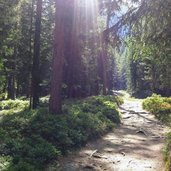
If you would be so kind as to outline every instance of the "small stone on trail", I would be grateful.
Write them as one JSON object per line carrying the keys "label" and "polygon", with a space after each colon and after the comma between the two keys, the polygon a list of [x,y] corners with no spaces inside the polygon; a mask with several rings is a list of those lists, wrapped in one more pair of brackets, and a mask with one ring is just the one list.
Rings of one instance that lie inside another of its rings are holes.
{"label": "small stone on trail", "polygon": [[128,112],[120,110],[120,112],[124,114]]}
{"label": "small stone on trail", "polygon": [[85,169],[93,169],[94,171],[94,166],[92,165],[86,165],[82,167]]}
{"label": "small stone on trail", "polygon": [[143,141],[147,141],[144,139],[140,140]]}
{"label": "small stone on trail", "polygon": [[95,158],[102,158],[102,156],[96,154],[92,156]]}
{"label": "small stone on trail", "polygon": [[136,133],[144,134],[146,136],[148,135],[144,132],[146,131],[144,131],[140,129],[141,130],[136,131]]}
{"label": "small stone on trail", "polygon": [[127,155],[123,152],[120,153],[124,156]]}
{"label": "small stone on trail", "polygon": [[133,127],[137,127],[135,125],[131,125]]}
{"label": "small stone on trail", "polygon": [[132,117],[133,116],[126,116],[128,117],[123,117],[123,119],[128,119]]}
{"label": "small stone on trail", "polygon": [[127,163],[129,164],[133,161],[131,160]]}
{"label": "small stone on trail", "polygon": [[96,158],[102,158],[107,159],[107,157],[106,156],[102,156],[102,155],[95,153],[97,154],[93,154],[93,157]]}
{"label": "small stone on trail", "polygon": [[106,149],[106,152],[111,153],[114,151],[112,149],[108,149],[107,151]]}
{"label": "small stone on trail", "polygon": [[152,166],[145,166],[145,168],[152,168]]}
{"label": "small stone on trail", "polygon": [[152,138],[158,138],[156,139],[161,138],[165,138],[161,136],[152,136]]}

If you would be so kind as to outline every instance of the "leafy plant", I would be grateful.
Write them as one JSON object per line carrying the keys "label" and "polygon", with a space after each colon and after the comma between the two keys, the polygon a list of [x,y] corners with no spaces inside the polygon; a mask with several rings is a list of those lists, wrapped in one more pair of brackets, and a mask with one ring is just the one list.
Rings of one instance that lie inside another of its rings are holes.
{"label": "leafy plant", "polygon": [[[0,154],[3,154],[1,161],[0,167],[7,170],[16,171],[21,171],[43,170],[46,166],[49,163],[60,156],[65,154],[69,151],[82,146],[86,144],[89,139],[93,139],[112,129],[115,125],[120,123],[120,117],[117,106],[123,102],[119,97],[107,96],[95,96],[84,99],[72,101],[67,99],[63,105],[63,110],[64,114],[62,116],[50,114],[46,108],[47,102],[46,97],[42,101],[42,107],[36,110],[30,110],[26,109],[28,102],[20,100],[12,101],[3,101],[3,108],[7,109],[1,111],[2,115],[0,126]],[[19,107],[23,111],[17,112]],[[5,111],[9,114],[7,116]]]}
{"label": "leafy plant", "polygon": [[170,171],[168,170],[170,170],[171,162],[171,154],[170,156],[171,150],[171,133],[170,131],[167,135],[166,140],[164,151],[164,155],[165,165],[166,170]]}
{"label": "leafy plant", "polygon": [[[169,98],[163,97],[159,95],[154,94],[151,96],[144,100],[143,104],[143,108],[149,111],[155,115],[158,119],[167,124],[170,126],[171,126],[171,98]],[[171,164],[171,132],[166,136],[166,140],[164,152],[165,168],[165,170],[170,170]]]}
{"label": "leafy plant", "polygon": [[152,96],[147,98],[147,99],[144,100],[143,104],[143,108],[149,111],[154,114],[157,118],[166,123],[170,124],[170,120],[171,110],[170,98],[162,97],[159,95],[153,94]]}

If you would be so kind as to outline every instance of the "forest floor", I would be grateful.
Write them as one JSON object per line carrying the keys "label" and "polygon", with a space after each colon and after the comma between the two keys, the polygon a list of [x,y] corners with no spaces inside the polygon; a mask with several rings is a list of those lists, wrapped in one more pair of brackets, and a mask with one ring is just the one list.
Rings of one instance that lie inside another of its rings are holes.
{"label": "forest floor", "polygon": [[120,111],[122,114],[122,121],[121,125],[116,128],[113,132],[111,132],[97,140],[89,143],[83,148],[81,150],[67,156],[68,157],[61,158],[60,163],[58,170],[63,171],[105,171],[103,170],[110,171],[163,171],[164,169],[163,155],[162,151],[164,144],[165,134],[168,130],[166,126],[162,125],[159,121],[155,119],[153,115],[147,112],[142,109],[142,101],[137,99],[126,98],[123,105],[120,107]]}

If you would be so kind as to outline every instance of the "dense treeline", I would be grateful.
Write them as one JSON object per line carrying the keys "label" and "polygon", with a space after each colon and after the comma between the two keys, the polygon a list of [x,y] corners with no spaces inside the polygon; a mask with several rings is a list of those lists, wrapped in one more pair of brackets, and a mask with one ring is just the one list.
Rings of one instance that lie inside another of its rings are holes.
{"label": "dense treeline", "polygon": [[170,27],[171,25],[170,19],[171,11],[171,2],[168,0],[164,1],[158,0],[156,1],[142,1],[141,6],[135,11],[131,15],[125,16],[128,21],[127,25],[130,29],[129,34],[125,40],[125,49],[122,54],[123,58],[127,60],[127,65],[122,67],[126,68],[127,74],[127,88],[131,91],[134,96],[141,97],[145,97],[150,95],[154,92],[160,94],[164,96],[171,96],[171,47],[170,49],[171,41]]}
{"label": "dense treeline", "polygon": [[[45,1],[39,5],[39,1],[35,2],[35,1],[26,0],[24,1],[9,1],[1,2],[1,6],[3,10],[1,10],[1,49],[1,82],[2,80],[1,89],[1,98],[9,98],[14,99],[15,97],[24,96],[29,97],[32,93],[31,87],[35,87],[31,85],[31,73],[33,73],[33,81],[35,76],[39,85],[39,91],[43,88],[42,94],[45,93],[47,88],[44,88],[49,80],[50,74],[50,68],[52,42],[52,36],[54,21],[54,12],[53,3],[50,1]],[[38,60],[39,66],[35,60],[39,55],[40,52],[40,62]],[[39,19],[42,23],[37,23]],[[41,4],[43,9],[39,9],[37,8],[41,8]],[[40,41],[38,37],[40,33]],[[42,18],[41,15],[41,10],[42,11]],[[36,12],[36,7],[38,11]],[[39,45],[40,47],[40,51],[39,50]],[[38,76],[36,76],[36,72]]]}
{"label": "dense treeline", "polygon": [[[60,90],[62,85],[62,93],[52,92],[51,94],[59,98],[61,93],[63,98],[67,97],[71,98],[80,97],[84,97],[101,93],[103,90],[103,94],[107,94],[107,86],[109,87],[107,72],[112,74],[109,70],[107,71],[107,63],[106,59],[107,55],[106,46],[101,35],[102,29],[97,25],[103,24],[105,29],[107,26],[103,20],[100,24],[97,23],[97,18],[99,14],[97,1],[93,2],[93,6],[87,1],[79,3],[80,2],[75,1],[71,3],[69,1],[65,3],[51,0],[43,1],[39,0],[35,1],[25,0],[23,1],[12,1],[1,2],[1,28],[1,43],[0,47],[1,59],[1,82],[0,89],[1,99],[14,99],[17,97],[23,96],[30,97],[31,107],[37,108],[39,96],[50,94],[50,82],[52,66],[52,53],[54,25],[61,27],[62,24],[64,26],[54,34],[54,46],[57,45],[57,53],[61,51],[62,54],[56,54],[63,62],[52,69],[56,70],[52,79],[52,84],[53,84],[53,80],[58,79],[57,85],[52,85],[57,90],[58,84],[60,84],[58,89]],[[100,5],[104,16],[108,15],[104,12],[107,7],[107,1]],[[110,77],[110,83],[112,86],[113,79],[112,75]],[[61,66],[62,76],[58,75]],[[62,77],[62,84],[59,83],[59,77]],[[55,3],[57,13],[55,14]],[[62,12],[58,10],[62,8]],[[63,21],[59,20],[63,17]],[[60,40],[60,36],[64,35]],[[110,90],[114,87],[110,86]]]}
{"label": "dense treeline", "polygon": [[[144,97],[155,92],[167,96],[171,95],[170,42],[170,1],[168,0],[164,3],[160,0],[154,2],[144,0],[135,2],[113,1],[108,0],[102,1],[80,1],[76,0],[71,3],[69,0],[65,3],[61,1],[47,0],[30,0],[0,1],[0,10],[0,35],[1,39],[0,46],[0,89],[1,99],[14,99],[21,96],[30,97],[31,107],[36,108],[39,102],[39,97],[49,94],[51,89],[51,101],[56,106],[60,106],[60,98],[68,98],[85,97],[90,95],[105,94],[109,94],[114,89],[127,89],[131,91],[134,96]],[[61,61],[57,60],[61,57]]]}

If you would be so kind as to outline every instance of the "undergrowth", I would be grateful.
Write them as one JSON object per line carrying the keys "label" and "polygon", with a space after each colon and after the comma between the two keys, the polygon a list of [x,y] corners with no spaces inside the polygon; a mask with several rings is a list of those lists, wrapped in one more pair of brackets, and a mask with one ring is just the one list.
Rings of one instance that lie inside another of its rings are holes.
{"label": "undergrowth", "polygon": [[[156,116],[157,120],[158,119],[164,123],[171,127],[171,97],[167,98],[168,97],[163,97],[159,95],[154,94],[151,96],[144,100],[143,104],[143,108],[149,111]],[[171,169],[171,132],[166,136],[166,140],[164,152],[164,158],[166,167],[164,168],[168,171],[170,171]]]}
{"label": "undergrowth", "polygon": [[28,102],[20,100],[12,101],[10,100],[2,102],[0,106],[1,110],[0,121],[0,171],[31,171],[44,170],[48,164],[52,162],[60,156],[65,154],[74,149],[85,145],[88,140],[93,139],[112,129],[115,125],[120,123],[120,117],[117,106],[123,102],[119,97],[107,96],[99,96],[95,97],[91,97],[83,100],[67,100],[63,105],[63,114],[59,115],[53,115],[48,113],[47,106],[47,98],[42,99],[42,107],[36,110],[27,110]]}
{"label": "undergrowth", "polygon": [[156,118],[165,123],[170,125],[171,123],[171,96],[170,98],[164,97],[160,97],[162,96],[154,94],[150,97],[149,97],[143,101],[143,108],[149,111],[156,116]]}
{"label": "undergrowth", "polygon": [[164,154],[165,168],[166,171],[170,171],[171,169],[171,132],[169,132],[166,137],[165,147],[164,150]]}

